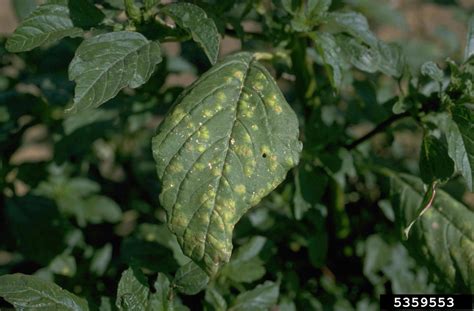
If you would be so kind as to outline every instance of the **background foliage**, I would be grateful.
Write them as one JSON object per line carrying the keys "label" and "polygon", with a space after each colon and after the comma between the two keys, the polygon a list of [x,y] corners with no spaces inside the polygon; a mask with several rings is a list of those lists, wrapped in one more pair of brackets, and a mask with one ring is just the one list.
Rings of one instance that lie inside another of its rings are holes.
{"label": "background foliage", "polygon": [[[442,14],[451,14],[462,26],[459,34],[440,24],[429,29],[429,37],[410,32],[409,13],[394,10],[389,1],[362,0],[276,1],[197,1],[168,5],[150,1],[73,1],[50,1],[35,10],[41,1],[19,0],[13,2],[18,19],[24,21],[14,35],[0,39],[0,188],[0,298],[0,307],[40,302],[74,310],[130,310],[202,309],[207,310],[377,310],[380,293],[419,293],[474,292],[473,257],[474,246],[472,185],[474,158],[473,116],[474,92],[473,84],[474,22],[469,18],[472,8],[457,1],[433,1]],[[282,184],[242,218],[234,229],[232,260],[211,278],[184,256],[174,235],[167,229],[165,212],[157,198],[161,191],[151,150],[151,141],[157,127],[187,83],[209,70],[219,57],[219,38],[224,36],[219,59],[236,43],[236,50],[263,52],[262,61],[272,74],[298,116],[304,149],[298,166],[290,171]],[[35,14],[54,26],[38,26]],[[24,25],[33,27],[50,35],[37,34]]]}

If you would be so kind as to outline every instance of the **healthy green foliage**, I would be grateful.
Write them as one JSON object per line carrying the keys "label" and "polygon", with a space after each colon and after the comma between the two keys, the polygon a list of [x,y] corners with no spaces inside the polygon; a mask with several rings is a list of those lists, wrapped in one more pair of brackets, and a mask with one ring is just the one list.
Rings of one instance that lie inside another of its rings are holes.
{"label": "healthy green foliage", "polygon": [[69,110],[78,111],[97,107],[117,95],[120,90],[127,86],[137,88],[146,82],[154,71],[155,65],[162,61],[159,43],[147,40],[144,36],[138,33],[125,31],[103,34],[87,39],[79,46],[69,67],[69,79],[76,81],[74,104]]}
{"label": "healthy green foliage", "polygon": [[194,41],[198,43],[204,51],[212,64],[216,63],[219,52],[220,38],[217,28],[213,20],[206,15],[206,12],[199,7],[190,3],[171,3],[164,8],[163,12],[171,16],[175,20],[176,24],[190,33]]}
{"label": "healthy green foliage", "polygon": [[185,254],[190,257],[210,275],[215,274],[220,266],[230,259],[232,247],[232,233],[234,225],[251,206],[255,205],[281,182],[290,168],[297,164],[301,147],[298,137],[298,125],[296,117],[268,72],[250,53],[240,53],[227,58],[215,66],[185,91],[177,101],[170,114],[160,126],[157,136],[153,140],[153,151],[158,173],[163,185],[160,201],[167,211],[170,229],[176,234]]}
{"label": "healthy green foliage", "polygon": [[474,170],[474,135],[473,131],[474,121],[474,113],[471,109],[464,106],[457,106],[452,108],[452,120],[448,120],[449,126],[447,133],[448,151],[456,166],[465,179],[468,187],[471,191],[473,190]]}
{"label": "healthy green foliage", "polygon": [[60,310],[83,311],[89,310],[87,302],[83,299],[76,296],[54,284],[43,280],[37,277],[20,274],[6,275],[0,277],[0,296],[13,305],[19,310]]}
{"label": "healthy green foliage", "polygon": [[67,4],[51,4],[47,3],[38,7],[35,11],[22,21],[21,25],[17,28],[12,36],[7,40],[6,48],[11,52],[17,52],[28,51],[45,44],[53,43],[65,37],[74,37],[82,35],[83,32],[81,28],[75,26],[70,16],[70,11]]}
{"label": "healthy green foliage", "polygon": [[450,178],[454,171],[454,161],[449,157],[447,149],[441,141],[432,135],[426,135],[423,139],[420,154],[420,175],[422,180],[427,184],[440,180],[444,181]]}

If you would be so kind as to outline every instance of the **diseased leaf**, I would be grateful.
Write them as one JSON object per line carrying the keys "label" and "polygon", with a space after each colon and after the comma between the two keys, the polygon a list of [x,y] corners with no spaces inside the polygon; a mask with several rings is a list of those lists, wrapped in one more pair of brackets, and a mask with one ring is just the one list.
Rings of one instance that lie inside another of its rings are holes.
{"label": "diseased leaf", "polygon": [[474,54],[474,15],[472,15],[469,20],[468,25],[468,29],[467,34],[465,51],[464,56],[464,61],[468,61]]}
{"label": "diseased leaf", "polygon": [[153,141],[153,151],[158,173],[163,185],[160,201],[167,211],[169,228],[176,235],[185,255],[189,256],[209,274],[214,274],[222,263],[228,262],[232,248],[232,229],[246,211],[274,189],[285,177],[287,171],[297,163],[302,146],[298,139],[298,124],[296,116],[267,70],[255,60],[251,53],[239,53],[228,57],[206,73],[192,85],[179,97],[170,114],[161,124]]}
{"label": "diseased leaf", "polygon": [[123,272],[120,280],[118,285],[116,305],[119,310],[125,310],[129,311],[136,310],[147,310],[148,304],[148,297],[150,293],[145,276],[138,270],[130,268]]}
{"label": "diseased leaf", "polygon": [[19,310],[46,310],[65,310],[84,311],[89,310],[86,300],[80,298],[52,283],[41,279],[37,277],[21,274],[13,274],[9,275],[0,276],[0,296]]}
{"label": "diseased leaf", "polygon": [[194,295],[198,293],[205,288],[209,280],[207,274],[198,266],[192,261],[179,268],[175,275],[173,282],[174,287],[180,292],[187,295]]}
{"label": "diseased leaf", "polygon": [[69,7],[65,4],[50,4],[48,3],[40,6],[27,17],[23,21],[7,41],[6,46],[7,50],[11,52],[21,52],[31,50],[42,45],[55,42],[65,37],[74,37],[82,35],[83,31],[79,28],[74,26],[69,14]]}
{"label": "diseased leaf", "polygon": [[279,284],[267,281],[266,282],[258,286],[252,290],[248,291],[238,295],[233,305],[228,311],[255,311],[268,310],[277,303],[279,292]]}
{"label": "diseased leaf", "polygon": [[467,186],[470,191],[473,191],[474,169],[474,132],[473,128],[474,124],[474,115],[473,111],[465,106],[459,105],[452,108],[452,120],[448,120],[448,127],[446,131],[448,146],[448,150],[449,154],[454,161],[456,168],[463,176],[466,181]]}
{"label": "diseased leaf", "polygon": [[194,41],[199,44],[206,54],[209,60],[212,64],[216,63],[219,52],[220,38],[217,28],[213,20],[207,16],[205,11],[196,5],[189,3],[172,3],[166,6],[162,11],[162,12],[171,16],[179,27],[183,28],[190,33]]}
{"label": "diseased leaf", "polygon": [[133,32],[122,31],[103,34],[85,40],[76,51],[75,56],[69,67],[69,78],[76,82],[74,104],[69,110],[74,111],[79,111],[99,106],[117,95],[119,91],[125,87],[137,88],[146,82],[154,71],[155,65],[161,62],[161,51],[159,43],[147,40],[143,35]]}
{"label": "diseased leaf", "polygon": [[425,183],[429,184],[435,181],[444,181],[450,178],[454,172],[454,161],[448,156],[448,151],[443,142],[431,135],[426,135],[423,139],[420,154],[420,160],[419,164],[420,170],[420,176]]}
{"label": "diseased leaf", "polygon": [[[428,267],[429,271],[438,276],[440,280],[459,292],[472,292],[474,288],[474,271],[473,267],[474,255],[474,232],[472,224],[474,223],[474,213],[467,207],[454,199],[442,190],[438,189],[434,202],[430,209],[414,224],[406,244],[412,254]],[[406,174],[395,175],[391,173],[392,200],[396,215],[396,220],[401,234],[411,220],[415,218],[418,209],[423,199],[423,184],[420,179]]]}

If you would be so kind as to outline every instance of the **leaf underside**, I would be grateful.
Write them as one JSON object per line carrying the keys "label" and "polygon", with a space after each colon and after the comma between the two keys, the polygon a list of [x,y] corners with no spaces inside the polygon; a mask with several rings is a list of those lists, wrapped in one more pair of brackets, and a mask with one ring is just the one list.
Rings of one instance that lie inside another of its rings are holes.
{"label": "leaf underside", "polygon": [[155,65],[162,61],[159,42],[149,41],[141,33],[122,31],[103,34],[85,40],[76,51],[75,56],[69,67],[69,79],[76,81],[74,104],[69,110],[78,111],[96,107],[117,95],[120,90],[127,86],[137,88],[146,82],[154,71]]}
{"label": "leaf underside", "polygon": [[16,52],[28,51],[45,44],[52,43],[66,37],[74,37],[83,34],[83,30],[74,26],[69,14],[69,7],[65,4],[44,4],[39,7],[23,21],[8,40],[6,44],[7,51]]}
{"label": "leaf underside", "polygon": [[209,274],[214,274],[221,264],[229,261],[232,249],[232,232],[234,226],[246,211],[257,203],[283,181],[288,170],[297,164],[302,146],[298,139],[298,124],[296,116],[267,70],[248,53],[239,53],[228,57],[212,68],[184,92],[177,100],[169,115],[160,126],[153,140],[153,151],[159,177],[163,185],[160,201],[167,211],[169,228],[176,235],[184,253],[191,258]]}
{"label": "leaf underside", "polygon": [[[460,291],[474,291],[474,232],[472,224],[474,223],[474,213],[466,206],[456,200],[443,191],[438,189],[433,205],[413,226],[407,244],[411,252],[445,283],[449,286]],[[419,206],[423,198],[423,184],[420,179],[406,174],[401,174],[397,176],[393,175],[391,181],[392,196],[397,216],[397,221],[401,230],[406,227],[411,220],[415,218]]]}

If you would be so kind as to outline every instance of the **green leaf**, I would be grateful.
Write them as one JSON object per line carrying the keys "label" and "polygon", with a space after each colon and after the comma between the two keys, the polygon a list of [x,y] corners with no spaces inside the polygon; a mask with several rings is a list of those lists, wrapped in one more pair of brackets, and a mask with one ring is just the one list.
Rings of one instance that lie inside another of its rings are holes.
{"label": "green leaf", "polygon": [[74,104],[69,110],[74,111],[79,111],[99,106],[117,95],[119,91],[125,87],[137,88],[146,82],[154,72],[155,65],[161,62],[161,51],[159,43],[147,40],[143,35],[133,32],[122,31],[103,34],[87,39],[79,46],[69,67],[69,79],[76,81]]}
{"label": "green leaf", "polygon": [[446,132],[449,154],[454,161],[456,168],[463,176],[466,181],[467,186],[470,191],[473,191],[474,169],[474,133],[473,129],[474,123],[474,114],[472,110],[459,104],[452,109],[452,119],[448,120],[448,124]]}
{"label": "green leaf", "polygon": [[381,56],[377,49],[367,46],[361,43],[355,39],[345,36],[337,38],[338,43],[348,61],[358,69],[366,72],[373,73],[379,70],[379,65],[381,61]]}
{"label": "green leaf", "polygon": [[55,42],[65,37],[74,37],[82,35],[83,31],[79,28],[74,26],[69,14],[69,7],[65,4],[48,4],[48,3],[38,7],[35,11],[25,19],[23,21],[7,41],[6,46],[7,50],[11,52],[21,52],[31,50],[42,45]]}
{"label": "green leaf", "polygon": [[[8,199],[6,202],[6,217],[8,226],[14,235],[18,251],[24,256],[29,259],[42,264],[47,265],[51,260],[65,249],[64,237],[70,227],[67,221],[59,212],[53,201],[46,199],[47,198],[31,195],[27,195],[22,197]],[[41,232],[41,239],[38,239],[38,232]]]}
{"label": "green leaf", "polygon": [[85,29],[98,25],[104,18],[106,16],[98,8],[87,0],[69,0],[68,5],[70,12],[70,16],[72,21],[75,26]]}
{"label": "green leaf", "polygon": [[361,41],[370,46],[374,48],[377,44],[378,40],[374,34],[370,31],[368,23],[366,17],[361,14],[354,12],[333,12],[329,14],[327,22],[329,24],[328,28],[335,32],[343,32],[349,34],[359,41]]}
{"label": "green leaf", "polygon": [[112,258],[112,254],[113,248],[111,244],[107,243],[101,248],[95,251],[94,255],[91,260],[90,269],[90,271],[94,273],[99,276],[102,276],[105,272]]}
{"label": "green leaf", "polygon": [[205,288],[208,282],[209,282],[209,278],[205,272],[198,266],[192,261],[179,268],[175,275],[173,282],[173,287],[177,289],[180,292],[187,295],[194,295],[198,293]]}
{"label": "green leaf", "polygon": [[155,291],[150,297],[149,304],[149,311],[173,311],[176,303],[171,299],[173,292],[170,286],[170,282],[165,274],[159,273],[154,285]]}
{"label": "green leaf", "polygon": [[223,311],[227,310],[227,304],[225,300],[219,292],[213,287],[208,287],[207,289],[206,287],[205,297],[205,301],[211,305],[214,309],[216,311]]}
{"label": "green leaf", "polygon": [[266,282],[258,286],[252,290],[239,294],[236,299],[233,305],[228,311],[255,311],[268,310],[277,303],[279,292],[279,284],[267,281]]}
{"label": "green leaf", "polygon": [[116,202],[109,198],[105,196],[97,195],[93,195],[86,200],[84,204],[85,214],[86,220],[90,223],[94,224],[98,224],[103,222],[107,222],[114,223],[120,221],[122,217],[122,213],[120,208]]}
{"label": "green leaf", "polygon": [[125,310],[129,311],[134,310],[147,310],[148,303],[149,289],[147,285],[147,281],[144,275],[137,269],[130,268],[123,272],[120,280],[118,285],[116,305],[119,310]]}
{"label": "green leaf", "polygon": [[172,17],[178,26],[184,29],[190,33],[194,41],[199,44],[206,54],[209,60],[212,64],[216,63],[219,52],[220,38],[217,28],[213,20],[207,16],[205,11],[196,5],[189,3],[172,3],[166,6],[165,6],[162,12]]}
{"label": "green leaf", "polygon": [[448,151],[443,142],[431,135],[424,135],[423,142],[421,147],[419,164],[420,170],[420,175],[423,181],[427,184],[429,184],[435,181],[444,181],[450,178],[454,172],[454,161],[448,156]]}
{"label": "green leaf", "polygon": [[19,310],[65,310],[84,311],[89,310],[88,305],[86,301],[61,288],[57,285],[34,276],[19,274],[8,275],[0,276],[0,296]]}
{"label": "green leaf", "polygon": [[442,82],[443,78],[444,75],[442,70],[438,67],[436,63],[435,63],[431,61],[424,63],[421,68],[421,74],[429,77],[434,80],[438,82]]}
{"label": "green leaf", "polygon": [[467,62],[474,54],[474,15],[471,15],[471,16],[468,23],[468,29],[467,34],[465,51],[464,56],[464,61]]}
{"label": "green leaf", "polygon": [[319,33],[315,39],[315,43],[318,51],[323,60],[324,64],[329,65],[331,69],[329,76],[331,84],[334,88],[339,89],[341,85],[342,80],[342,76],[341,59],[342,52],[335,39],[334,36],[328,33]]}
{"label": "green leaf", "polygon": [[250,283],[256,281],[264,276],[266,271],[264,267],[263,262],[258,256],[258,255],[263,248],[266,242],[266,238],[259,236],[254,236],[245,244],[240,247],[235,253],[231,261],[223,268],[222,274],[228,277],[232,280],[239,283],[243,282]]}
{"label": "green leaf", "polygon": [[381,58],[380,59],[379,69],[381,72],[393,77],[397,77],[398,78],[402,76],[405,65],[405,59],[400,46],[394,43],[386,43],[382,41],[378,41],[378,50]]}
{"label": "green leaf", "polygon": [[283,181],[288,170],[297,163],[302,146],[298,139],[298,124],[296,116],[267,70],[248,53],[238,53],[227,58],[207,72],[184,92],[177,100],[171,112],[160,125],[157,136],[153,137],[153,151],[158,173],[163,185],[160,201],[167,211],[170,230],[176,235],[185,255],[189,256],[209,274],[216,273],[220,265],[229,261],[232,248],[232,229],[246,211],[257,203]]}
{"label": "green leaf", "polygon": [[14,8],[16,15],[20,21],[24,19],[30,15],[36,8],[38,4],[36,0],[17,0],[11,2]]}
{"label": "green leaf", "polygon": [[63,276],[72,277],[76,274],[77,267],[75,258],[72,256],[64,254],[62,254],[58,256],[50,263],[49,268],[53,273],[58,274]]}
{"label": "green leaf", "polygon": [[[428,267],[429,271],[438,276],[439,280],[451,287],[456,291],[463,292],[472,292],[474,288],[474,270],[472,264],[474,249],[474,232],[472,224],[474,223],[474,213],[466,206],[459,202],[443,191],[438,188],[435,200],[431,208],[416,222],[411,231],[410,237],[405,243],[413,255]],[[416,217],[417,211],[423,199],[423,184],[420,179],[406,174],[397,175],[390,173],[391,178],[392,200],[396,213],[396,218],[400,233],[406,228],[410,221]]]}

